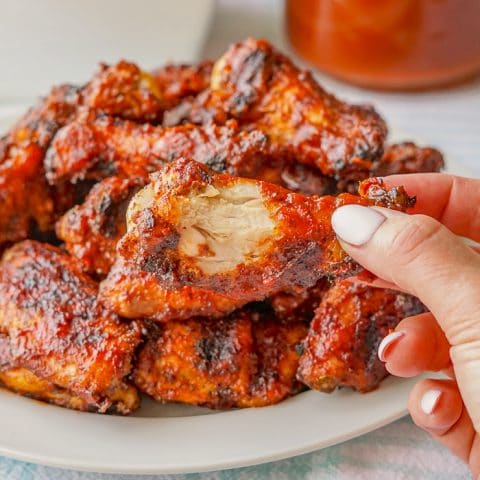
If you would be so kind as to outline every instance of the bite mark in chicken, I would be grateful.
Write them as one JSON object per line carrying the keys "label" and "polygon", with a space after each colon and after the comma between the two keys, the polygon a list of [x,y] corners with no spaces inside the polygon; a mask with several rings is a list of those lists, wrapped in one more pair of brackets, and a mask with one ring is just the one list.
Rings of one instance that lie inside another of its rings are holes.
{"label": "bite mark in chicken", "polygon": [[345,194],[335,197],[307,197],[290,192],[272,184],[215,173],[197,162],[178,160],[152,176],[152,181],[132,198],[127,213],[127,233],[118,245],[116,261],[106,280],[101,285],[101,296],[117,313],[128,318],[149,317],[159,320],[183,319],[198,315],[220,317],[247,303],[264,299],[279,292],[295,288],[309,288],[325,275],[347,275],[355,273],[359,268],[340,248],[330,224],[330,216],[338,206],[349,203],[376,204],[404,209],[412,202],[402,189],[385,190],[381,182],[373,179],[367,181],[360,190],[362,197]]}

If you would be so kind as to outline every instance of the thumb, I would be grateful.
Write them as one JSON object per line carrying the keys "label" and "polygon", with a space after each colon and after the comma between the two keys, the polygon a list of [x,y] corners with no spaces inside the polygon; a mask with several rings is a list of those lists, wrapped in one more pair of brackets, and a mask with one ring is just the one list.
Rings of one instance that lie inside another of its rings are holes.
{"label": "thumb", "polygon": [[418,297],[432,312],[452,345],[451,356],[458,382],[476,429],[480,431],[480,339],[480,257],[442,224],[427,216],[407,214],[377,207],[365,207],[357,205],[339,207],[332,216],[332,226],[347,253],[363,266],[382,279],[392,283]]}

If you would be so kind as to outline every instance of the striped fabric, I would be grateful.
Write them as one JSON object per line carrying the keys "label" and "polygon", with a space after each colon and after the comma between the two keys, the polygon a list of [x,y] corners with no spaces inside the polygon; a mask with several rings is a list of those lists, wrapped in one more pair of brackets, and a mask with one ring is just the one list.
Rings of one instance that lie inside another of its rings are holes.
{"label": "striped fabric", "polygon": [[5,480],[353,480],[465,480],[470,478],[466,467],[426,434],[415,427],[409,418],[404,418],[390,425],[356,439],[314,453],[263,465],[226,471],[199,474],[144,476],[127,476],[87,473],[62,470],[24,463],[0,457],[0,479]]}

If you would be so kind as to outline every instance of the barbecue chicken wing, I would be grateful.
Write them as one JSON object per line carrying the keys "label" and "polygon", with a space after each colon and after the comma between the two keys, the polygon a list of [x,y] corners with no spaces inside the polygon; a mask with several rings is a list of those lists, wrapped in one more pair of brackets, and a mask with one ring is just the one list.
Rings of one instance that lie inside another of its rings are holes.
{"label": "barbecue chicken wing", "polygon": [[127,325],[97,300],[97,284],[83,274],[73,260],[55,247],[31,241],[24,241],[7,250],[0,265],[0,331],[4,351],[1,370],[3,383],[18,392],[58,403],[101,412],[111,410],[120,413],[129,413],[138,407],[139,400],[135,389],[127,384],[124,379],[130,372],[133,353],[140,340],[140,327],[135,321]]}
{"label": "barbecue chicken wing", "polygon": [[397,144],[393,144],[387,148],[381,160],[372,173],[375,176],[385,176],[395,174],[418,173],[438,172],[442,170],[444,166],[444,162],[443,155],[437,149],[429,147],[419,147],[410,141]]}
{"label": "barbecue chicken wing", "polygon": [[1,207],[0,224],[0,250],[4,244],[25,238],[35,230],[45,231],[51,228],[54,215],[55,205],[52,193],[43,176],[43,159],[45,151],[57,130],[72,118],[80,102],[79,89],[68,85],[53,88],[50,94],[35,107],[29,110],[0,141],[0,203]]}
{"label": "barbecue chicken wing", "polygon": [[140,390],[163,402],[177,402],[219,408],[261,406],[274,404],[286,397],[301,391],[302,387],[295,379],[301,342],[306,335],[308,327],[300,322],[284,324],[273,318],[269,318],[259,313],[246,309],[220,319],[193,318],[180,322],[174,321],[163,324],[152,325],[150,338],[140,352],[133,374],[134,381]]}
{"label": "barbecue chicken wing", "polygon": [[379,383],[387,374],[384,364],[379,360],[377,354],[379,343],[403,318],[421,313],[426,310],[417,298],[395,291],[375,288],[345,280],[332,287],[327,293],[315,313],[308,335],[303,344],[303,349],[297,374],[297,378],[312,389],[330,392],[339,387],[351,387],[361,392],[367,392],[377,387]]}
{"label": "barbecue chicken wing", "polygon": [[10,350],[10,341],[7,335],[0,334],[0,385],[1,385],[19,394],[45,401],[50,403],[68,408],[85,411],[91,409],[87,400],[65,389],[60,388],[53,383],[42,379],[31,372],[31,371],[21,367],[15,367],[13,359]]}
{"label": "barbecue chicken wing", "polygon": [[162,321],[197,316],[222,316],[247,303],[260,300],[282,291],[311,287],[324,275],[349,275],[360,269],[341,249],[331,228],[330,216],[338,206],[349,203],[374,204],[404,208],[412,203],[402,188],[386,191],[378,180],[368,180],[361,188],[361,197],[345,194],[335,197],[306,197],[267,183],[215,173],[197,162],[180,160],[152,175],[152,181],[132,198],[127,213],[127,233],[117,246],[117,259],[107,278],[101,285],[101,297],[119,314],[128,318],[149,317]]}
{"label": "barbecue chicken wing", "polygon": [[110,269],[115,259],[117,242],[126,232],[126,225],[125,216],[128,204],[132,196],[143,186],[143,182],[115,177],[109,177],[94,186],[87,196],[83,204],[75,206],[64,215],[56,224],[57,237],[65,242],[65,247],[72,256],[79,260],[79,266],[86,272],[101,277],[106,275]]}
{"label": "barbecue chicken wing", "polygon": [[197,97],[186,116],[188,121],[200,123],[213,119],[220,124],[229,118],[237,118],[242,128],[260,130],[268,136],[274,155],[284,155],[295,158],[298,162],[318,168],[326,176],[352,175],[356,172],[363,176],[381,156],[387,131],[384,121],[371,107],[347,105],[323,90],[308,72],[299,70],[290,60],[278,52],[266,41],[249,38],[243,42],[232,45],[213,67],[210,89]]}
{"label": "barbecue chicken wing", "polygon": [[220,171],[228,169],[251,170],[259,163],[265,151],[265,136],[258,132],[240,132],[234,121],[219,127],[212,124],[199,128],[191,125],[165,129],[147,124],[140,125],[132,122],[120,121],[113,118],[104,116],[92,118],[90,116],[82,121],[73,122],[64,128],[56,137],[46,158],[47,176],[52,185],[65,180],[75,184],[78,180],[89,179],[97,181],[109,176],[115,175],[125,178],[134,178],[147,179],[149,174],[157,170],[164,164],[185,157],[191,158]]}
{"label": "barbecue chicken wing", "polygon": [[101,111],[109,115],[126,119],[145,122],[160,122],[167,104],[163,100],[161,91],[153,75],[142,70],[135,64],[123,60],[112,66],[101,64],[98,72],[84,89],[85,105],[92,109]]}

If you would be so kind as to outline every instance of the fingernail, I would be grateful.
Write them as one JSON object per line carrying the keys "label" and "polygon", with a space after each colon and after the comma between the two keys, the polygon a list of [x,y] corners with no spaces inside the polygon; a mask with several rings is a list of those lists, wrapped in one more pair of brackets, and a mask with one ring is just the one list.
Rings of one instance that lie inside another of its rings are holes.
{"label": "fingernail", "polygon": [[381,225],[387,218],[379,212],[371,208],[359,205],[346,205],[336,209],[332,216],[332,228],[340,239],[352,245],[359,246],[368,242]]}
{"label": "fingernail", "polygon": [[378,356],[381,361],[385,362],[386,360],[386,351],[392,344],[396,342],[402,337],[406,334],[402,331],[395,331],[384,337],[379,346],[378,351]]}
{"label": "fingernail", "polygon": [[443,391],[437,389],[428,390],[422,397],[420,404],[422,411],[427,415],[431,415],[437,406]]}

